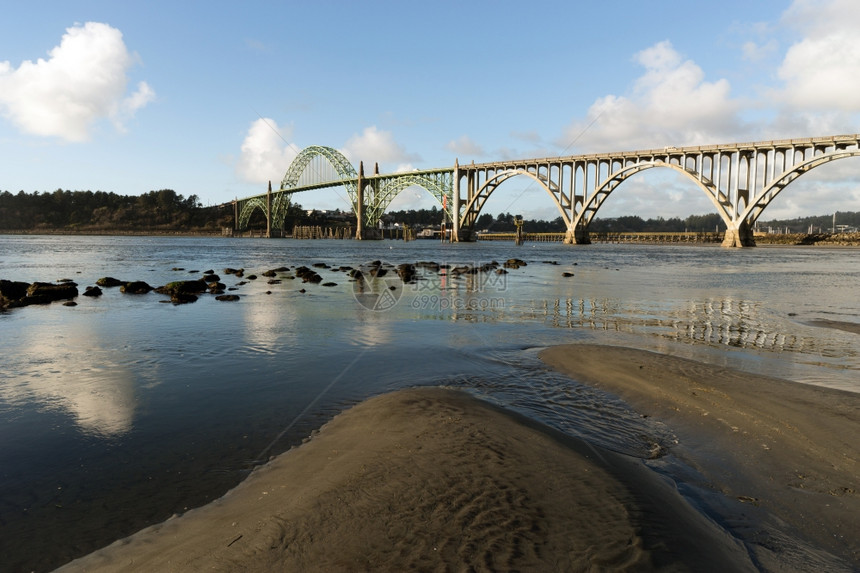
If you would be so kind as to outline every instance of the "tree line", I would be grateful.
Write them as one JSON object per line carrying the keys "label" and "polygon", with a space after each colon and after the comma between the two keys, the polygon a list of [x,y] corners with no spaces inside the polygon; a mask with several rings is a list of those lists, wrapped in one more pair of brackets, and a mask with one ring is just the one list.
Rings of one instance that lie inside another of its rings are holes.
{"label": "tree line", "polygon": [[27,194],[23,191],[13,194],[7,191],[0,193],[0,229],[9,231],[28,230],[77,230],[81,231],[126,230],[217,231],[222,226],[232,226],[233,213],[231,208],[204,207],[196,195],[191,195],[187,198],[171,189],[153,191],[137,196],[120,195],[113,192],[94,191],[71,191],[59,189],[53,192]]}

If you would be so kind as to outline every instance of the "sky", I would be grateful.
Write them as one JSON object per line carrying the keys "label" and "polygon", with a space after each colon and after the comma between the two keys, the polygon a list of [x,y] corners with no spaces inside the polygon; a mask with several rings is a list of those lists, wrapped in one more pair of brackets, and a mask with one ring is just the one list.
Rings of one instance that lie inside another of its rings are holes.
{"label": "sky", "polygon": [[[454,2],[338,1],[235,2],[183,0],[138,2],[33,0],[4,6],[0,31],[0,191],[102,190],[130,196],[167,188],[210,205],[265,192],[269,180],[276,189],[294,157],[306,146],[321,145],[339,149],[354,165],[378,163],[382,173],[509,159],[860,133],[860,3],[855,0],[725,0],[719,3],[679,0],[652,3],[635,0]],[[681,217],[716,212],[708,197],[691,182],[667,170],[652,169],[627,179],[606,202],[597,216]],[[840,160],[811,171],[786,188],[763,213],[762,221],[860,210],[860,157]],[[487,201],[484,212],[520,214],[527,218],[554,219],[558,214],[551,198],[525,176],[503,183]],[[343,189],[303,193],[295,200],[307,208],[349,210]],[[411,187],[395,199],[390,209],[428,208],[436,203],[428,191]]]}

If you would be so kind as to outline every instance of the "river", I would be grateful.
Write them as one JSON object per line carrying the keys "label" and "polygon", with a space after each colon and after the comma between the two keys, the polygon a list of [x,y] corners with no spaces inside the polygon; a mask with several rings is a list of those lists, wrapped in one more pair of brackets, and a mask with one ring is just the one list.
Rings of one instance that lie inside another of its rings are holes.
{"label": "river", "polygon": [[[559,343],[592,342],[632,346],[797,381],[860,392],[858,334],[815,325],[820,320],[860,324],[860,249],[769,247],[742,249],[687,245],[588,245],[487,243],[445,244],[434,241],[318,241],[166,237],[0,236],[0,279],[30,282],[72,279],[83,289],[105,275],[157,286],[214,271],[240,300],[224,303],[207,294],[192,304],[173,305],[160,294],[130,295],[105,287],[103,297],[77,297],[77,307],[57,303],[0,311],[0,561],[3,571],[46,571],[148,525],[220,497],[259,464],[301,442],[338,412],[372,395],[417,384],[457,386],[607,448],[646,458],[672,437],[616,400],[546,369],[536,357],[539,350]],[[390,266],[387,275],[369,279],[369,261],[393,265],[422,262],[417,281],[404,285]],[[323,279],[318,285],[294,277],[296,266],[312,267]],[[350,281],[347,268],[364,268],[363,278]],[[500,265],[473,273],[465,270],[494,261]],[[515,257],[527,265],[505,269],[502,264]],[[271,280],[262,272],[288,266]],[[223,272],[228,268],[246,270],[243,278]]]}

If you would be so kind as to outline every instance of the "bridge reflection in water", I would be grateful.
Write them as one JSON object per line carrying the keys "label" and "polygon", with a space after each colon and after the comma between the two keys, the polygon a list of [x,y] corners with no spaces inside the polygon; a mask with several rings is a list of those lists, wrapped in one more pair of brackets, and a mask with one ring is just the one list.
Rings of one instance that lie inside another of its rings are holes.
{"label": "bridge reflection in water", "polygon": [[760,311],[757,303],[742,300],[722,299],[709,299],[702,302],[692,302],[683,307],[653,306],[630,306],[617,299],[600,298],[569,298],[543,301],[541,310],[553,327],[580,328],[636,334],[649,333],[681,342],[691,342],[779,352],[790,352],[835,358],[856,358],[860,349],[849,346],[836,348],[820,335],[821,329],[814,329]]}

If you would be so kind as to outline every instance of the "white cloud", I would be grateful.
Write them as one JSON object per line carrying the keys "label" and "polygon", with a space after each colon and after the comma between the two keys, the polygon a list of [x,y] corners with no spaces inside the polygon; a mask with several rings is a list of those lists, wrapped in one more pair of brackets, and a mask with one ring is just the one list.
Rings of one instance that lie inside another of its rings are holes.
{"label": "white cloud", "polygon": [[589,151],[631,149],[705,143],[736,138],[741,129],[738,113],[741,108],[740,102],[731,98],[729,82],[725,79],[709,82],[705,81],[702,69],[691,60],[684,60],[669,41],[663,41],[636,54],[634,59],[645,68],[645,73],[636,80],[628,97],[610,94],[600,98],[590,107],[586,118],[571,125],[565,132],[565,141],[559,143],[567,148],[574,146]]}
{"label": "white cloud", "polygon": [[359,162],[363,161],[365,165],[365,172],[371,172],[375,163],[389,162],[398,163],[421,162],[419,155],[409,153],[399,144],[395,141],[392,133],[378,130],[375,126],[366,127],[360,135],[353,135],[340,151],[358,169]]}
{"label": "white cloud", "polygon": [[796,0],[783,16],[781,21],[786,25],[797,29],[805,36],[789,48],[778,71],[778,78],[784,82],[780,90],[771,94],[791,110],[810,111],[831,111],[860,112],[860,47],[855,39],[860,28],[860,4],[853,0],[832,0],[828,2]]}
{"label": "white cloud", "polygon": [[136,111],[154,100],[155,93],[146,82],[139,82],[137,92],[124,98],[128,81],[127,73],[136,61],[128,51],[119,30],[103,23],[90,22],[66,29],[59,45],[50,50],[48,59],[25,61],[15,69],[8,61],[0,63],[0,112],[23,132],[43,136],[52,136],[75,142],[89,140],[91,128],[98,120],[108,118],[120,130]]}
{"label": "white cloud", "polygon": [[745,42],[742,46],[742,58],[747,61],[756,62],[764,61],[771,57],[777,52],[779,45],[776,40],[772,39],[762,44],[751,41]]}
{"label": "white cloud", "polygon": [[273,182],[273,187],[277,188],[290,165],[297,154],[296,147],[287,143],[292,134],[291,127],[280,127],[270,118],[260,118],[252,123],[243,141],[239,158],[236,164],[236,172],[243,180],[254,183],[262,183]]}
{"label": "white cloud", "polygon": [[458,138],[449,142],[446,146],[448,150],[460,156],[471,157],[481,157],[485,155],[484,149],[467,135],[463,135]]}

